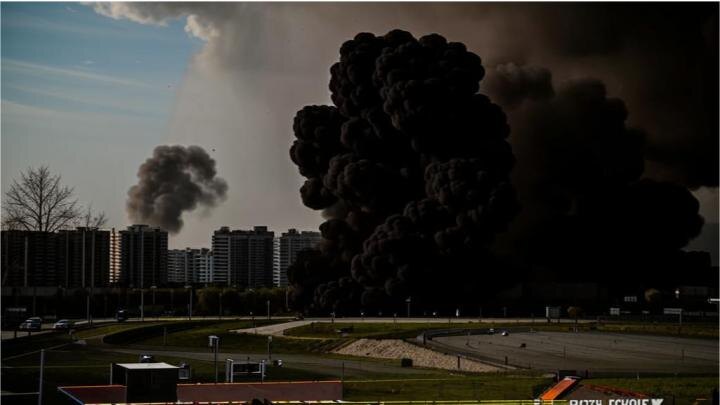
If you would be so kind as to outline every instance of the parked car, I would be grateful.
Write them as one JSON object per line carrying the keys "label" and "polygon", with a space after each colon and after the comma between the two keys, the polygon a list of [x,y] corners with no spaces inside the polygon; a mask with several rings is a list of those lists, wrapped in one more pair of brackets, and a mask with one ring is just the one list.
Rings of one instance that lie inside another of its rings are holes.
{"label": "parked car", "polygon": [[509,332],[507,331],[502,331],[501,335],[504,336],[509,336]]}
{"label": "parked car", "polygon": [[20,324],[19,329],[21,330],[36,331],[40,331],[42,327],[42,319],[38,317],[31,317],[33,318],[29,318],[22,323]]}
{"label": "parked car", "polygon": [[489,336],[490,335],[494,335],[495,334],[495,330],[494,328],[490,328],[488,331]]}
{"label": "parked car", "polygon": [[58,330],[66,330],[70,329],[74,327],[74,322],[70,320],[66,319],[62,319],[58,321],[53,325],[53,329]]}

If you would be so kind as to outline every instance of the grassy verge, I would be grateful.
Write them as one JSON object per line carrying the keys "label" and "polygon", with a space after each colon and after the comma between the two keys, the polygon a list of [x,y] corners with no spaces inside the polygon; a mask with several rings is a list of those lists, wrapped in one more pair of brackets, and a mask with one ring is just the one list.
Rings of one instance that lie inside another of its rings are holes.
{"label": "grassy verge", "polygon": [[713,389],[718,388],[718,380],[717,376],[708,376],[706,377],[654,377],[637,379],[627,378],[611,378],[593,379],[585,380],[586,383],[595,385],[621,388],[646,394],[652,397],[674,398],[676,404],[695,403],[695,400],[700,398],[711,399],[711,394]]}
{"label": "grassy verge", "polygon": [[51,332],[14,339],[3,340],[1,344],[2,354],[3,359],[27,353],[71,343],[72,339],[67,332]]}
{"label": "grassy verge", "polygon": [[[44,378],[44,393],[45,403],[58,404],[71,404],[64,395],[57,391],[58,386],[85,385],[100,385],[109,383],[110,363],[134,362],[138,360],[137,355],[98,351],[91,348],[72,345],[66,349],[46,352]],[[14,392],[37,392],[39,369],[39,353],[4,362],[1,374],[3,390]],[[289,367],[274,367],[268,371],[268,380],[286,381],[291,380],[316,380],[333,379],[320,370],[306,370]],[[186,362],[191,365],[193,373],[192,382],[214,382],[214,362],[194,359],[190,360],[156,354],[156,360],[174,364]],[[36,396],[12,397],[12,403],[37,403]],[[219,378],[224,379],[224,365],[221,361],[219,365]]]}
{"label": "grassy verge", "polygon": [[103,336],[133,329],[146,327],[166,323],[171,323],[166,321],[167,322],[130,322],[118,323],[104,324],[100,326],[78,330],[75,334],[76,337],[80,339],[84,339]]}
{"label": "grassy verge", "polygon": [[478,328],[485,328],[492,327],[487,324],[471,323],[379,323],[362,322],[350,323],[338,322],[332,323],[320,322],[292,328],[285,331],[285,336],[306,337],[327,339],[340,338],[344,335],[338,331],[343,330],[350,330],[344,334],[346,337],[359,338],[398,338],[398,339],[414,337],[426,330],[431,329],[456,328],[460,329],[467,328],[471,329]]}
{"label": "grassy verge", "polygon": [[[179,349],[190,351],[207,351],[208,336],[215,335],[220,337],[222,350],[234,350],[249,353],[263,353],[267,352],[268,336],[249,334],[241,334],[230,332],[231,330],[251,328],[254,324],[250,321],[201,321],[191,323],[184,321],[162,325],[150,325],[141,329],[137,328],[120,330],[105,337],[105,343],[125,345],[130,344],[136,347],[162,347],[168,350]],[[274,337],[272,343],[272,351],[276,353],[284,353],[299,354],[322,351],[339,342],[330,340],[305,340]],[[256,326],[267,325],[276,321],[264,321],[255,322]],[[167,329],[167,335],[163,336],[163,329]]]}
{"label": "grassy verge", "polygon": [[394,401],[411,400],[425,401],[438,400],[502,399],[531,399],[540,394],[552,381],[548,378],[531,376],[493,375],[485,376],[457,376],[434,379],[408,379],[365,381],[349,381],[345,383],[345,394],[344,399],[353,401],[374,400]]}

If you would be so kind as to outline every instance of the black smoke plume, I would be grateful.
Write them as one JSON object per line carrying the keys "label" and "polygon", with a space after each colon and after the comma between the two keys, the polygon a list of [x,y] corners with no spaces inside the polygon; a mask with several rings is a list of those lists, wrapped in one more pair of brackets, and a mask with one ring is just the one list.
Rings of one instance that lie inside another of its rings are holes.
{"label": "black smoke plume", "polygon": [[706,280],[712,276],[707,258],[698,259],[701,253],[688,254],[680,250],[700,232],[704,220],[698,215],[699,203],[685,186],[643,178],[647,134],[643,131],[626,125],[628,112],[622,99],[608,97],[603,82],[592,79],[579,79],[563,83],[555,90],[548,69],[513,65],[495,68],[485,87],[494,98],[504,101],[513,131],[512,145],[518,161],[511,178],[524,208],[507,233],[501,235],[496,248],[515,260],[524,260],[524,266],[546,269],[549,273],[537,272],[536,278],[575,281],[622,280],[625,287],[646,283],[657,286],[703,278],[697,274],[704,272]]}
{"label": "black smoke plume", "polygon": [[173,233],[179,232],[183,225],[182,214],[187,211],[191,211],[200,206],[211,208],[226,199],[227,183],[217,175],[214,161],[203,148],[196,146],[171,146],[163,145],[155,148],[153,156],[145,161],[138,170],[139,183],[129,189],[126,205],[128,214],[131,220],[137,223],[144,223],[159,227]]}
{"label": "black smoke plume", "polygon": [[[504,230],[519,208],[508,175],[515,161],[507,139],[509,130],[503,110],[477,91],[485,72],[479,57],[460,44],[434,34],[415,39],[409,32],[394,30],[381,37],[363,32],[341,46],[340,60],[331,67],[330,89],[334,106],[306,106],[296,114],[294,125],[295,139],[289,154],[307,180],[300,190],[303,203],[312,209],[323,210],[327,220],[320,228],[324,240],[319,250],[302,253],[288,271],[296,307],[313,311],[348,311],[359,308],[380,309],[400,304],[409,297],[426,306],[454,306],[480,291],[481,278],[488,289],[498,286],[489,249],[497,233]],[[458,278],[467,282],[458,289]]]}

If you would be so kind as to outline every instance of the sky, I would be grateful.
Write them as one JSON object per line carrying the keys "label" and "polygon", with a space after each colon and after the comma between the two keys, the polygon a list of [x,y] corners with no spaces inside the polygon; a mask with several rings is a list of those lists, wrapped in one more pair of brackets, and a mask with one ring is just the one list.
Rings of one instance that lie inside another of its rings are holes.
{"label": "sky", "polygon": [[110,19],[97,14],[92,8],[74,3],[3,3],[2,7],[2,191],[6,190],[13,178],[28,167],[49,166],[53,172],[61,174],[65,184],[72,186],[79,201],[107,214],[108,226],[123,227],[129,224],[125,211],[126,191],[134,183],[138,165],[150,155],[154,147],[165,142],[178,86],[182,83],[191,55],[202,47],[202,41],[187,35],[181,22],[173,22],[163,27]]}
{"label": "sky", "polygon": [[[227,199],[214,208],[183,213],[184,228],[169,241],[172,248],[209,246],[211,231],[225,225],[241,229],[263,224],[280,233],[289,228],[316,229],[323,220],[320,213],[303,206],[298,190],[304,181],[288,156],[294,113],[305,105],[330,103],[328,67],[336,60],[339,45],[362,30],[381,34],[399,26],[418,34],[440,32],[453,40],[461,40],[481,56],[489,72],[500,63],[534,64],[552,69],[554,83],[589,75],[603,80],[610,96],[623,98],[629,109],[629,123],[647,128],[654,155],[647,158],[646,173],[649,177],[677,181],[694,189],[707,225],[695,243],[717,252],[718,195],[716,179],[707,180],[693,162],[717,162],[717,151],[707,147],[695,128],[684,128],[690,112],[663,113],[671,108],[662,104],[648,62],[660,62],[654,48],[646,46],[647,38],[623,25],[635,27],[634,17],[595,19],[594,12],[566,8],[568,16],[536,7],[521,10],[519,5],[460,5],[336,4],[154,3],[150,4],[2,3],[2,191],[27,166],[47,165],[75,189],[78,200],[108,214],[108,226],[121,228],[130,224],[125,208],[128,189],[137,183],[138,168],[160,144],[200,145],[217,161],[217,174],[228,183]],[[564,20],[547,27],[542,26],[541,21]],[[693,104],[682,99],[678,104],[690,109]],[[682,87],[685,79],[673,81]]]}

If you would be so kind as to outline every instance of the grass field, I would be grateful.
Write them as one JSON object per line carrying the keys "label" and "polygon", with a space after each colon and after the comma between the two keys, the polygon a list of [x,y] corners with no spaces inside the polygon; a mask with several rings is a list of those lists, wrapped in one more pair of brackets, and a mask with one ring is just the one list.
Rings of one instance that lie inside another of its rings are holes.
{"label": "grass field", "polygon": [[[231,333],[230,330],[253,327],[251,321],[187,321],[108,324],[76,332],[79,340],[110,335],[121,338],[117,344],[107,344],[98,339],[88,340],[88,345],[68,345],[47,352],[44,391],[47,404],[71,404],[57,391],[56,386],[106,384],[109,378],[109,365],[113,362],[137,362],[137,354],[129,354],[107,350],[150,348],[158,361],[176,364],[185,361],[192,365],[194,382],[214,382],[214,364],[210,361],[163,354],[162,350],[207,353],[207,335],[220,335],[222,349],[235,352],[263,354],[267,349],[267,336]],[[473,399],[528,399],[536,397],[552,382],[550,378],[537,373],[522,372],[476,375],[437,370],[417,369],[415,374],[403,374],[375,368],[363,366],[363,370],[345,373],[345,399],[352,401],[378,400],[393,401],[419,401]],[[316,359],[340,359],[344,357],[325,353],[329,349],[349,339],[364,337],[379,338],[397,338],[414,337],[423,330],[448,328],[448,323],[337,323],[314,324],[288,330],[289,337],[273,337],[273,353],[310,357]],[[658,396],[674,397],[677,404],[693,403],[694,399],[706,397],[717,384],[717,376],[695,377],[607,378],[585,380],[590,384],[618,387]],[[2,369],[3,391],[32,392],[37,390],[39,353],[3,360]],[[321,366],[313,366],[287,361],[285,367],[271,369],[269,380],[314,380],[337,379],[339,374]],[[68,335],[59,333],[32,336],[15,342],[3,342],[3,357],[72,342]],[[636,324],[606,324],[599,330],[678,335],[673,325]],[[685,325],[681,333],[707,337],[717,334],[717,325]],[[525,326],[521,324],[453,323],[451,328],[476,328]],[[531,324],[537,330],[567,330],[569,324],[538,324]],[[4,398],[7,403],[20,404],[37,403],[36,396]],[[352,361],[370,365],[381,361],[386,366],[392,362],[354,357]],[[164,343],[160,327],[174,325],[181,329],[168,333]],[[354,330],[343,338],[335,329],[350,327]],[[292,336],[311,337],[316,339],[296,339]],[[123,344],[122,335],[131,337]],[[221,363],[220,376],[225,372]],[[258,321],[260,327],[264,321]]]}
{"label": "grass field", "polygon": [[654,377],[637,379],[629,378],[612,378],[592,379],[585,381],[589,384],[621,388],[638,392],[644,393],[651,397],[657,397],[674,398],[676,404],[688,404],[695,403],[695,399],[702,398],[709,399],[713,389],[718,387],[718,376],[699,377]]}
{"label": "grass field", "polygon": [[429,401],[438,400],[505,399],[528,399],[537,397],[548,385],[552,383],[551,379],[539,376],[509,375],[460,376],[456,375],[448,375],[444,378],[408,379],[367,381],[347,381],[344,386],[344,399],[349,401],[376,400],[390,401],[405,400]]}
{"label": "grass field", "polygon": [[[47,404],[69,404],[64,395],[58,392],[56,387],[70,385],[100,385],[109,383],[110,364],[126,362],[130,363],[139,361],[137,355],[95,350],[91,347],[72,345],[65,348],[46,352],[44,378],[44,396]],[[4,391],[19,392],[37,392],[40,355],[37,353],[3,362],[1,376]],[[176,365],[186,361],[192,366],[193,382],[214,382],[214,363],[209,361],[166,356],[156,352],[154,359]],[[268,380],[286,381],[291,380],[314,380],[333,379],[333,377],[324,373],[320,370],[312,371],[289,367],[274,367],[268,374]],[[22,403],[27,400],[31,403],[37,403],[36,397],[31,398],[14,398],[6,403]],[[221,381],[224,377],[224,365],[221,361],[219,365],[219,374]]]}
{"label": "grass field", "polygon": [[[354,401],[390,400],[409,401],[472,399],[527,399],[535,397],[552,383],[551,379],[538,374],[526,373],[511,373],[476,375],[428,370],[424,373],[413,377],[384,374],[370,374],[346,378],[344,399]],[[50,351],[46,354],[45,391],[46,404],[70,404],[56,389],[56,386],[106,384],[109,378],[109,365],[113,362],[137,362],[137,355],[101,351],[88,347],[74,345],[58,350]],[[658,396],[675,397],[678,404],[689,403],[696,398],[704,398],[717,384],[716,376],[702,377],[669,377],[606,379],[584,380],[590,384],[619,387]],[[2,377],[4,390],[18,392],[31,392],[37,389],[39,355],[35,354],[3,362]],[[312,370],[286,367],[270,369],[269,380],[323,380],[337,378],[324,373],[322,369]],[[178,357],[166,356],[156,352],[156,360],[176,364],[186,361],[192,365],[194,382],[214,382],[214,364],[209,360],[190,360]],[[7,403],[36,403],[35,397],[27,397]],[[224,372],[220,364],[220,376]]]}
{"label": "grass field", "polygon": [[[267,351],[267,336],[260,335],[233,333],[229,330],[252,328],[252,321],[231,321],[210,323],[196,328],[169,333],[165,338],[161,335],[149,335],[145,338],[132,341],[135,346],[148,346],[172,348],[182,348],[192,350],[206,351],[208,342],[208,336],[213,335],[219,336],[222,350],[231,350],[249,353],[263,353]],[[279,353],[297,353],[320,352],[334,342],[330,340],[312,340],[275,337],[272,342],[272,351]],[[264,323],[257,322],[257,327],[269,323]]]}

